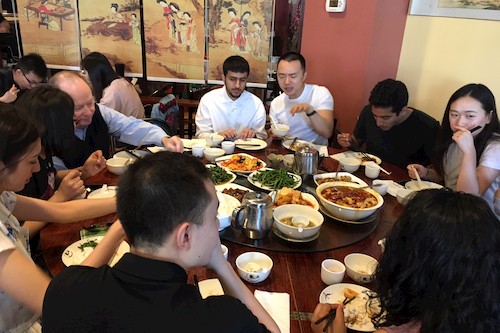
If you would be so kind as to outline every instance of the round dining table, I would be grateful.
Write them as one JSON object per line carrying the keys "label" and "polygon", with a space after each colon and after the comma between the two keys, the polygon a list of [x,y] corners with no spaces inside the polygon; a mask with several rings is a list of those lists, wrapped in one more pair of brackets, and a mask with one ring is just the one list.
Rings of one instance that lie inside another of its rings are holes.
{"label": "round dining table", "polygon": [[[331,258],[343,261],[345,256],[351,253],[364,253],[378,259],[382,251],[378,242],[389,234],[394,224],[403,211],[402,207],[393,196],[385,194],[383,206],[377,212],[376,220],[367,225],[359,225],[347,224],[334,220],[327,216],[318,239],[309,243],[297,244],[277,238],[271,231],[265,240],[251,240],[243,236],[241,232],[230,227],[220,232],[222,242],[229,250],[228,259],[236,270],[235,260],[242,253],[252,251],[263,252],[272,258],[273,266],[270,276],[263,282],[256,284],[246,283],[252,292],[256,289],[271,292],[289,293],[290,297],[290,333],[312,332],[309,319],[318,302],[321,291],[327,287],[320,278],[321,264],[324,259]],[[101,217],[68,224],[49,224],[40,232],[43,256],[49,270],[54,277],[65,267],[62,261],[62,254],[69,245],[80,240],[80,230],[84,227],[112,222],[116,219],[116,213]],[[256,151],[245,151],[237,148],[235,153],[243,152],[259,158],[268,163],[266,152],[270,148],[274,153],[287,154],[293,153],[282,146],[282,141],[269,138],[265,149]],[[392,174],[380,173],[379,179],[386,179],[401,183],[409,180],[406,170],[382,161],[381,166]],[[116,185],[119,178],[105,169],[85,182],[88,186],[105,184]],[[195,278],[200,281],[217,277],[212,271],[206,268],[198,268],[188,271],[189,281],[193,282]],[[333,172],[338,170],[338,161],[327,156],[320,157],[319,172]],[[361,167],[353,174],[371,184],[371,180],[364,175],[364,167]],[[329,156],[342,151],[337,148],[328,147]],[[315,184],[307,176],[303,178],[305,184]],[[242,183],[254,190],[260,190],[249,183]],[[354,283],[346,274],[343,282]],[[321,237],[323,229],[327,230],[329,237]],[[152,208],[161,203],[151,203]]]}

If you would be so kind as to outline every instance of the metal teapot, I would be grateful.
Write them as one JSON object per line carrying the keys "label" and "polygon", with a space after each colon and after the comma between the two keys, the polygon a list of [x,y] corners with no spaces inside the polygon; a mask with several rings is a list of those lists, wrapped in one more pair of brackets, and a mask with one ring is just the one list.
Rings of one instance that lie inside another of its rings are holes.
{"label": "metal teapot", "polygon": [[272,212],[273,206],[273,202],[271,197],[265,193],[261,192],[247,192],[242,199],[242,205],[233,211],[232,216],[231,224],[234,228],[242,230],[245,235],[251,239],[261,239],[265,237],[273,225],[273,217]]}
{"label": "metal teapot", "polygon": [[294,160],[292,168],[293,172],[300,175],[308,174],[312,175],[317,173],[319,160],[319,151],[312,147],[308,146],[304,146],[299,148],[294,155]]}

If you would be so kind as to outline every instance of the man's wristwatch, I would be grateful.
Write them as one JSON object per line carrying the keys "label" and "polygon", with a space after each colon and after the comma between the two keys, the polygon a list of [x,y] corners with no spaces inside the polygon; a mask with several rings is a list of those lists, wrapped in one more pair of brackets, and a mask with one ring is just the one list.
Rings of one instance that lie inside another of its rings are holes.
{"label": "man's wristwatch", "polygon": [[309,117],[315,114],[316,112],[316,110],[311,111],[313,112],[307,113],[305,114]]}

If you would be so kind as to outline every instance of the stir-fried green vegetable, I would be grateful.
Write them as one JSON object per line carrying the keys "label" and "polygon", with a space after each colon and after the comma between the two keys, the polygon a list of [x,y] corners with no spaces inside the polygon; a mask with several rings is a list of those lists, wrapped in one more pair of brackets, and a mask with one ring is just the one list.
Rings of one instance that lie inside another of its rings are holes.
{"label": "stir-fried green vegetable", "polygon": [[85,247],[90,247],[94,249],[98,244],[99,243],[92,239],[84,243],[83,243],[77,247],[83,252]]}
{"label": "stir-fried green vegetable", "polygon": [[259,171],[253,176],[253,180],[260,182],[264,186],[277,190],[286,187],[292,188],[299,182],[284,169],[269,169],[267,170]]}
{"label": "stir-fried green vegetable", "polygon": [[216,185],[219,185],[227,182],[232,179],[232,175],[227,172],[226,170],[219,166],[215,166],[210,168],[209,167],[210,173],[210,178],[212,182]]}

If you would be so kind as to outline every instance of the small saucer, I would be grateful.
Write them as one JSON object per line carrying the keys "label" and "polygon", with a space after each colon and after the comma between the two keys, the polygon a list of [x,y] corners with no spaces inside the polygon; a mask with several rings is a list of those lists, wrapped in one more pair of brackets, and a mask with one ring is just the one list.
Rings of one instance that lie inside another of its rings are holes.
{"label": "small saucer", "polygon": [[319,232],[307,238],[301,239],[299,239],[291,238],[284,234],[276,228],[273,225],[273,231],[275,235],[282,239],[290,242],[299,243],[305,243],[310,242],[318,238],[319,236]]}
{"label": "small saucer", "polygon": [[319,210],[324,214],[329,217],[333,219],[344,223],[353,224],[367,224],[372,222],[376,220],[378,213],[376,212],[365,218],[358,220],[355,221],[351,220],[347,220],[343,219],[333,216],[330,212],[325,209],[323,205],[320,205]]}

